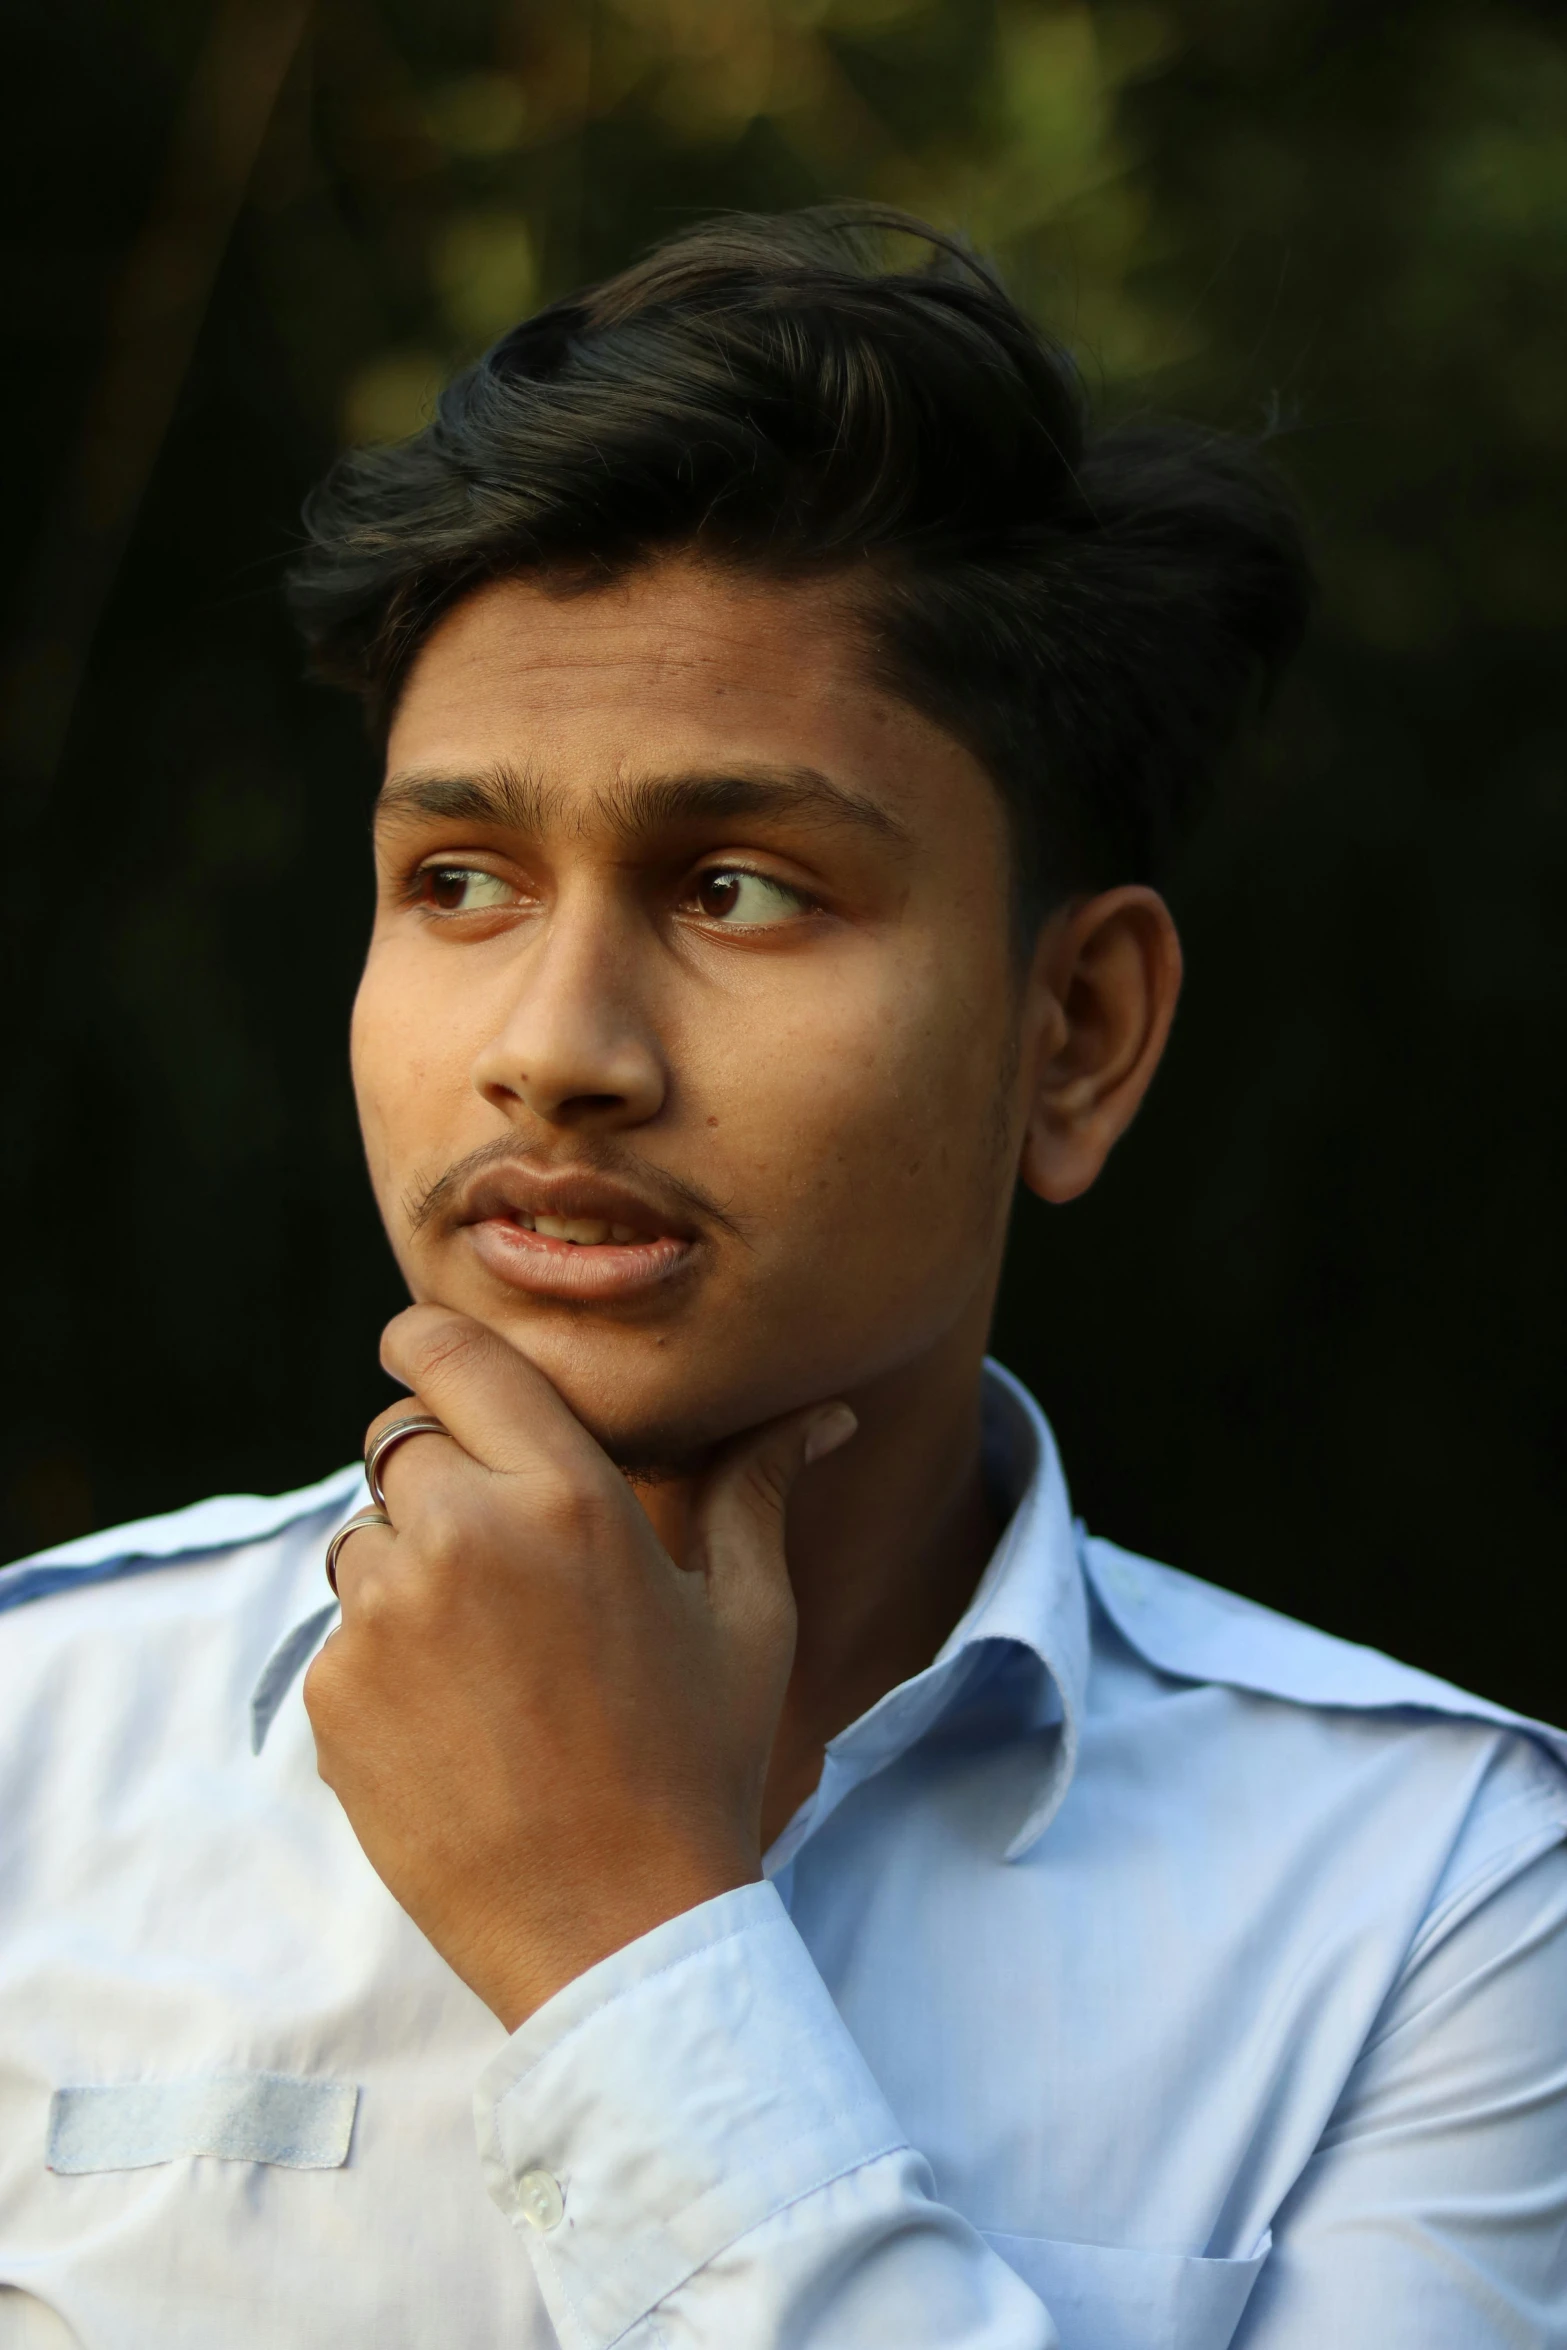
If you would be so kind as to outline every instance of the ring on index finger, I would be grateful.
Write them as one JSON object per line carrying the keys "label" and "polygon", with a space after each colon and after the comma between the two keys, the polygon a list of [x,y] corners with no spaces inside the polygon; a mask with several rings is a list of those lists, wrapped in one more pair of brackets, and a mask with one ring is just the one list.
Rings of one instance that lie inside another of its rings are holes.
{"label": "ring on index finger", "polygon": [[428,1433],[446,1435],[448,1431],[440,1420],[429,1414],[408,1416],[392,1422],[380,1430],[367,1449],[365,1460],[365,1477],[374,1503],[383,1510],[387,1503],[381,1480],[381,1464],[395,1447],[412,1436]]}

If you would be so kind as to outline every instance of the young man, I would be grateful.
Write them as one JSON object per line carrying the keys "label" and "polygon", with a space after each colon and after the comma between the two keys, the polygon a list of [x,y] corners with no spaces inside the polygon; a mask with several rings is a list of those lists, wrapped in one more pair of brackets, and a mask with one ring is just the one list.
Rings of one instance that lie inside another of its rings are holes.
{"label": "young man", "polygon": [[1152,427],[1086,441],[1074,381],[982,272],[943,252],[919,275],[884,275],[839,225],[811,219],[714,227],[520,328],[454,386],[413,444],[348,462],[318,499],[298,601],[320,665],[362,691],[388,751],[375,828],[379,905],[353,1032],[353,1066],[373,1186],[413,1300],[382,1343],[409,1396],[369,1431],[369,1465],[282,1500],[222,1499],[10,1568],[0,1813],[0,2342],[110,2350],[610,2350],[1324,2350],[1476,2350],[1567,2341],[1567,1740],[1082,1533],[1038,1409],[983,1353],[1015,1182],[1064,1203],[1091,1184],[1150,1082],[1176,1005],[1180,950],[1155,883],[1235,722],[1299,633],[1305,572],[1289,510],[1245,451]]}

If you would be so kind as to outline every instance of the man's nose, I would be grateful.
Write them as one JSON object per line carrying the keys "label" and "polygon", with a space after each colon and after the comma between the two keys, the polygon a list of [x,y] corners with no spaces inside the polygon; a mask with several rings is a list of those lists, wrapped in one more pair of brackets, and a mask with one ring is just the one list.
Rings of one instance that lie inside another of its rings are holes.
{"label": "man's nose", "polygon": [[552,1126],[620,1128],[641,1125],[656,1115],[667,1095],[667,1070],[644,991],[634,926],[601,904],[581,899],[557,906],[524,950],[504,1021],[474,1061],[473,1083],[486,1100],[513,1119],[521,1109]]}

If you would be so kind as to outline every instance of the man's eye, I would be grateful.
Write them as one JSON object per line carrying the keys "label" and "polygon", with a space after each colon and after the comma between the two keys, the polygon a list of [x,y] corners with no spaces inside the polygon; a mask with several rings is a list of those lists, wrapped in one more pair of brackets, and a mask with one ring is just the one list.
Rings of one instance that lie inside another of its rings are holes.
{"label": "man's eye", "polygon": [[739,927],[774,925],[799,916],[809,905],[802,893],[764,875],[742,868],[713,868],[700,876],[689,903],[707,921]]}
{"label": "man's eye", "polygon": [[417,878],[417,896],[420,903],[446,913],[496,910],[517,904],[517,892],[511,884],[486,870],[453,865],[437,865],[422,868]]}

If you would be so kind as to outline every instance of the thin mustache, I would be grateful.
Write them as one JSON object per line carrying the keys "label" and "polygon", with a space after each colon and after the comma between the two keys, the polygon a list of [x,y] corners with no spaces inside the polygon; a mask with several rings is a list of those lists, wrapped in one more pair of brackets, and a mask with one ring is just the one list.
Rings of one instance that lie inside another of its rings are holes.
{"label": "thin mustache", "polygon": [[[525,1175],[536,1163],[507,1136],[468,1154],[438,1177],[404,1196],[410,1234],[417,1235],[452,1212],[460,1193],[478,1176],[498,1166],[512,1166]],[[748,1246],[749,1241],[742,1224],[699,1187],[661,1169],[656,1175],[629,1160],[622,1160],[599,1151],[576,1162],[581,1170],[625,1182],[653,1204],[674,1204],[717,1225]]]}

